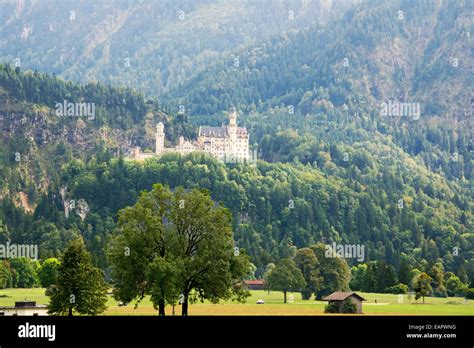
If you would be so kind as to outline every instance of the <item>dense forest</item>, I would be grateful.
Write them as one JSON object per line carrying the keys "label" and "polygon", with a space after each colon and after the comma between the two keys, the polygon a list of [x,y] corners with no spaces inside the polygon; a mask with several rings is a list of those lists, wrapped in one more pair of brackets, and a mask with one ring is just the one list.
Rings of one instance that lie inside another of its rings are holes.
{"label": "dense forest", "polygon": [[[442,198],[448,191],[433,199],[419,187],[418,191],[395,176],[386,174],[385,180],[391,189],[365,187],[352,178],[343,179],[328,175],[311,165],[295,164],[275,164],[259,161],[257,166],[239,165],[229,167],[203,155],[180,156],[169,155],[160,159],[142,163],[126,161],[122,158],[106,161],[94,158],[87,163],[75,159],[63,167],[58,184],[39,198],[34,214],[25,214],[6,199],[2,203],[3,219],[8,238],[13,241],[40,245],[40,257],[45,258],[59,255],[65,243],[79,233],[84,237],[98,264],[106,268],[104,252],[115,225],[117,210],[134,203],[139,193],[158,182],[174,187],[179,186],[208,189],[215,200],[221,202],[232,211],[236,244],[247,251],[257,267],[257,276],[262,274],[267,264],[292,255],[296,249],[321,241],[365,245],[367,261],[383,260],[397,270],[409,272],[414,268],[426,270],[440,263],[446,271],[454,272],[466,282],[472,279],[474,269],[472,237],[468,232],[472,225],[472,216],[465,201],[465,210]],[[83,216],[74,206],[66,219],[64,211],[64,200],[70,204],[84,199],[88,208]],[[58,193],[58,188],[68,186],[63,200]],[[402,197],[404,204],[400,209],[398,197]],[[349,264],[356,264],[357,260],[348,259]]]}
{"label": "dense forest", "polygon": [[[433,172],[441,172],[451,179],[472,178],[473,140],[472,89],[474,82],[471,72],[474,63],[469,51],[470,33],[474,27],[471,2],[437,3],[433,1],[397,1],[393,2],[367,1],[347,11],[342,18],[331,22],[331,29],[321,25],[283,35],[237,52],[226,60],[221,60],[162,97],[168,110],[173,111],[184,108],[193,116],[190,120],[198,124],[212,123],[219,124],[223,119],[226,110],[235,105],[244,112],[243,124],[251,128],[252,140],[261,145],[266,160],[290,161],[294,159],[314,161],[317,153],[314,145],[321,142],[353,145],[357,141],[381,138],[420,160]],[[381,114],[381,104],[390,100],[419,103],[421,110],[421,117],[386,117]],[[283,148],[266,149],[268,139],[277,137],[282,140]],[[239,56],[239,65],[234,65],[234,56]]]}
{"label": "dense forest", "polygon": [[[0,44],[0,61],[18,65],[25,69],[33,69],[56,74],[65,79],[85,83],[98,81],[137,89],[149,96],[158,95],[178,85],[217,60],[229,54],[235,50],[290,30],[294,30],[306,27],[317,21],[327,21],[334,16],[338,16],[352,4],[353,0],[314,1],[296,0],[265,0],[253,1],[191,0],[131,1],[127,0],[99,1],[84,0],[75,2],[37,2],[28,0],[20,3],[10,2],[0,2],[0,31],[4,39]],[[35,49],[30,50],[33,42]]]}
{"label": "dense forest", "polygon": [[[413,267],[425,264],[432,266],[441,260],[446,270],[464,274],[465,282],[473,273],[472,236],[469,232],[473,225],[472,204],[459,188],[451,188],[442,177],[405,158],[405,162],[413,167],[379,165],[367,149],[372,145],[367,143],[350,149],[350,162],[341,158],[343,150],[335,146],[320,154],[326,160],[320,169],[317,163],[270,163],[260,160],[257,166],[243,165],[228,166],[202,155],[192,155],[188,158],[171,155],[144,163],[131,162],[109,156],[93,156],[87,161],[73,160],[65,164],[48,190],[39,196],[34,214],[26,214],[7,199],[2,200],[2,218],[8,238],[13,241],[39,244],[43,257],[57,256],[64,244],[75,234],[82,234],[93,251],[98,264],[106,268],[104,249],[113,230],[117,211],[135,201],[139,193],[158,182],[171,186],[198,187],[208,189],[216,201],[220,201],[233,211],[236,242],[250,254],[260,273],[268,263],[291,255],[292,249],[302,247],[322,240],[367,245],[367,260],[384,260],[397,268],[402,258]],[[65,216],[65,202],[84,200],[88,208],[85,215],[75,214],[73,207],[69,216]],[[65,189],[62,195],[58,194],[61,188]]]}
{"label": "dense forest", "polygon": [[470,70],[474,61],[469,49],[473,26],[471,2],[408,1],[404,0],[389,2],[371,0],[352,7],[339,18],[332,20],[329,25],[319,24],[297,31],[292,31],[234,52],[225,59],[218,60],[211,66],[162,96],[176,110],[182,103],[192,115],[212,116],[216,113],[227,110],[234,105],[246,111],[259,110],[291,105],[304,116],[321,106],[338,108],[346,105],[351,115],[357,114],[356,106],[365,111],[379,111],[379,103],[385,100],[416,101],[423,104],[422,117],[445,116],[462,121],[469,115],[471,104],[471,93],[457,86],[472,86],[473,80]]}

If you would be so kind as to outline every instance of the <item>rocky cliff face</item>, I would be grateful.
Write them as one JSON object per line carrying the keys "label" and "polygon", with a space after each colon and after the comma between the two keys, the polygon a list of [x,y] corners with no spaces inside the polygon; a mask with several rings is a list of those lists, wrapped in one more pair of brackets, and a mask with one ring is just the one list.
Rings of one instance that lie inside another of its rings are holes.
{"label": "rocky cliff face", "polygon": [[[17,205],[23,207],[26,211],[33,212],[37,193],[46,191],[50,183],[58,180],[58,174],[63,164],[74,158],[84,160],[102,155],[115,156],[126,154],[137,144],[145,147],[153,145],[153,139],[148,139],[144,130],[147,126],[139,123],[135,126],[124,128],[111,126],[108,120],[101,115],[114,118],[121,114],[111,108],[104,108],[102,113],[93,120],[83,117],[58,116],[54,108],[40,103],[34,103],[15,97],[8,87],[8,83],[4,82],[4,86],[0,86],[0,131],[2,135],[0,142],[0,195],[5,196],[10,196]],[[157,117],[164,117],[161,111],[160,116],[150,113],[149,117],[153,120]],[[150,125],[157,121],[150,121]]]}

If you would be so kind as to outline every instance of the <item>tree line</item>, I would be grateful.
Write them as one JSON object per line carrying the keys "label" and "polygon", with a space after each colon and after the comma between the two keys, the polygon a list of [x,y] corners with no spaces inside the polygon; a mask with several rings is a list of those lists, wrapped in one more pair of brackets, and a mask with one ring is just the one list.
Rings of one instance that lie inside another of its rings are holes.
{"label": "tree line", "polygon": [[[82,235],[93,254],[95,264],[107,270],[106,247],[117,224],[115,217],[120,209],[133,204],[141,191],[151,189],[154,183],[160,182],[171,187],[206,188],[215,200],[230,208],[235,241],[238,247],[246,251],[257,268],[256,275],[261,278],[267,265],[292,255],[294,248],[302,248],[323,240],[365,245],[368,261],[383,261],[392,266],[397,273],[403,268],[428,269],[441,262],[445,272],[453,272],[465,283],[472,282],[474,264],[470,237],[467,232],[472,222],[472,213],[438,197],[431,197],[420,192],[416,195],[413,186],[427,183],[420,175],[421,182],[412,178],[410,184],[405,183],[392,172],[382,174],[385,187],[373,187],[370,172],[358,173],[360,182],[347,177],[346,181],[322,174],[318,167],[290,164],[272,164],[259,161],[256,167],[245,165],[226,165],[206,156],[193,154],[189,156],[170,155],[143,163],[139,163],[116,159],[100,162],[96,158],[87,163],[77,160],[72,161],[60,171],[61,181],[55,189],[41,196],[33,216],[22,213],[6,200],[2,203],[12,212],[0,218],[8,228],[8,239],[29,243],[39,243],[41,257],[56,257],[67,241],[78,235]],[[56,192],[67,184],[66,199],[84,199],[91,210],[83,220],[73,211],[67,219],[64,214],[64,203]],[[440,194],[450,197],[449,189],[434,181],[441,189]]]}

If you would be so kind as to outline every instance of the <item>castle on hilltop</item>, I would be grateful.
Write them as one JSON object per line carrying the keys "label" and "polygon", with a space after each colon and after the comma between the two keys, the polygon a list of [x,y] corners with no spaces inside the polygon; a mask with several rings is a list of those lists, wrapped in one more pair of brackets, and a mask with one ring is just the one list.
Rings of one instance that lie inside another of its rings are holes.
{"label": "castle on hilltop", "polygon": [[200,126],[197,140],[193,141],[184,139],[184,137],[180,135],[178,143],[174,148],[166,148],[164,144],[165,138],[164,126],[162,122],[159,122],[156,127],[156,146],[155,153],[142,153],[140,147],[135,147],[130,158],[137,160],[142,160],[158,156],[167,153],[174,153],[187,154],[193,152],[201,152],[209,154],[224,162],[250,162],[254,159],[250,157],[249,146],[249,136],[246,127],[237,127],[237,113],[235,109],[229,114],[229,124],[220,127]]}

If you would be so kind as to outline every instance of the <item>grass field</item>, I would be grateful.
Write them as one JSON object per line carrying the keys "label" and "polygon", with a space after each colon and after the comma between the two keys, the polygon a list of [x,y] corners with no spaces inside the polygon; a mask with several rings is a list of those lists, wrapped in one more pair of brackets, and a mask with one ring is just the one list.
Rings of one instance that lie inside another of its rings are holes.
{"label": "grass field", "polygon": [[[332,315],[323,313],[326,302],[310,300],[304,301],[299,293],[293,293],[294,299],[292,303],[283,304],[283,294],[275,291],[269,293],[265,291],[252,291],[246,303],[242,304],[229,301],[220,304],[202,303],[190,304],[189,315]],[[399,304],[399,295],[386,294],[358,293],[367,300],[363,305],[364,315],[474,315],[474,300],[470,300],[465,303],[463,299],[458,297],[448,298],[440,298],[426,297],[424,305],[421,300],[408,299],[407,295],[403,295],[403,302]],[[33,300],[40,304],[48,304],[48,298],[44,294],[44,289],[37,288],[35,289],[6,289],[0,290],[0,306],[11,306],[16,301],[28,299]],[[157,311],[153,309],[151,302],[146,297],[135,310],[133,302],[126,306],[119,307],[114,299],[110,296],[108,302],[108,308],[104,315],[157,315]],[[256,304],[257,299],[263,299],[266,303],[262,305]],[[181,307],[176,305],[175,314],[180,315]],[[172,308],[167,305],[167,314],[172,315]]]}

